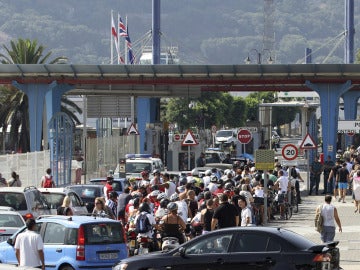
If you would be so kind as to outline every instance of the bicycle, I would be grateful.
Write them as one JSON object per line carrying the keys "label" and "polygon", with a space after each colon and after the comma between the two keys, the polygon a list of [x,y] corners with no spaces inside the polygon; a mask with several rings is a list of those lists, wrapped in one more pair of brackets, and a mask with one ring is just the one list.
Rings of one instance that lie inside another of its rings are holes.
{"label": "bicycle", "polygon": [[284,210],[285,219],[288,220],[292,217],[293,209],[292,204],[291,206],[291,202],[289,202],[289,194],[286,194],[284,200],[285,209]]}
{"label": "bicycle", "polygon": [[294,214],[295,213],[298,213],[299,208],[298,205],[299,199],[298,197],[299,195],[296,190],[296,184],[298,184],[298,179],[291,177],[290,181],[291,181],[290,199],[290,203],[293,209]]}

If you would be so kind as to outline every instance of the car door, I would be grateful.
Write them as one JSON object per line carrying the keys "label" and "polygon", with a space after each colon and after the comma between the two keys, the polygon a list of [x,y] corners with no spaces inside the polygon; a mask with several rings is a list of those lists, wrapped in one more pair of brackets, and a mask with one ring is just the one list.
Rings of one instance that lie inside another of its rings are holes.
{"label": "car door", "polygon": [[71,192],[68,192],[67,196],[69,196],[71,201],[71,204],[74,216],[75,215],[85,215],[88,213],[87,209],[84,205],[82,201],[78,195],[74,192],[70,191]]}
{"label": "car door", "polygon": [[45,263],[47,268],[55,268],[61,259],[66,256],[66,252],[65,237],[66,227],[61,224],[56,223],[52,222],[47,222],[42,232],[43,236],[44,247],[45,259]]}
{"label": "car door", "polygon": [[231,245],[230,252],[224,255],[223,260],[224,258],[224,269],[233,270],[237,269],[248,270],[254,270],[263,269],[261,270],[271,269],[275,266],[280,259],[281,255],[281,246],[280,242],[271,237],[270,235],[265,232],[255,231],[247,231],[243,233],[239,233],[232,243]]}
{"label": "car door", "polygon": [[207,270],[220,270],[224,269],[224,256],[227,252],[231,242],[233,235],[231,232],[224,232],[226,233],[217,234],[207,237],[203,237],[198,241],[192,241],[190,245],[185,246],[185,249],[182,257],[181,255],[175,256],[171,259],[166,267],[168,269],[177,269],[182,270],[186,269]]}

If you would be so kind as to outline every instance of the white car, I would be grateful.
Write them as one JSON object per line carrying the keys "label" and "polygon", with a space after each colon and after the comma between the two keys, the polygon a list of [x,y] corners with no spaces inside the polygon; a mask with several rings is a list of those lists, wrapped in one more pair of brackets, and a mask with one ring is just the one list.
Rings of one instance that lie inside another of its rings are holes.
{"label": "white car", "polygon": [[82,200],[78,195],[76,192],[66,188],[39,188],[39,190],[45,198],[50,208],[51,214],[55,215],[57,214],[57,210],[62,204],[65,196],[69,196],[71,201],[71,202],[70,206],[72,210],[74,215],[87,215],[88,211],[85,205]]}
{"label": "white car", "polygon": [[231,130],[219,130],[216,132],[215,139],[215,146],[219,146],[222,145],[225,147],[233,146],[234,147],[237,141],[237,134],[235,130]]}
{"label": "white car", "polygon": [[7,207],[1,206],[0,209],[0,242],[6,241],[6,240],[18,230],[24,226],[25,226],[25,222],[23,218],[20,213],[16,212],[12,207]]}

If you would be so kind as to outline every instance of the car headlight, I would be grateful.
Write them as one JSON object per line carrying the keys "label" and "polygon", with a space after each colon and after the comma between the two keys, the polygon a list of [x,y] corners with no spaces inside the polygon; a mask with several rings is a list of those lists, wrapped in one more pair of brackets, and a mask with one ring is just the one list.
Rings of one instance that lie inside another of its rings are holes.
{"label": "car headlight", "polygon": [[113,267],[113,270],[125,270],[127,268],[128,264],[126,263],[121,263]]}

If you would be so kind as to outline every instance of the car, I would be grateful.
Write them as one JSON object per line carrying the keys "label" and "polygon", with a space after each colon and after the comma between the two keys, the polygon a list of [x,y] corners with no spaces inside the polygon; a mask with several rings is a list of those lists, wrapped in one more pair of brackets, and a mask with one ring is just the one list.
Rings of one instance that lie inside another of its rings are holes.
{"label": "car", "polygon": [[209,148],[205,150],[205,157],[206,163],[221,163],[226,157],[226,155],[224,151],[223,151],[219,148]]}
{"label": "car", "polygon": [[66,187],[67,189],[75,191],[77,193],[84,203],[87,209],[88,213],[92,213],[94,206],[95,198],[98,197],[105,197],[104,192],[104,186],[99,184],[83,184],[81,185],[70,185]]}
{"label": "car", "polygon": [[5,241],[18,230],[22,227],[25,226],[25,222],[23,218],[20,213],[16,212],[13,208],[1,206],[0,209],[0,242]]}
{"label": "car", "polygon": [[[59,216],[40,216],[36,221],[37,231],[42,237],[44,243],[45,265],[46,269],[74,270],[75,269],[111,269],[116,261],[126,258],[128,254],[124,230],[120,222],[107,218],[87,216]],[[25,231],[25,226],[6,241],[0,243],[0,263],[17,264],[17,260],[15,256],[14,245],[17,235]]]}
{"label": "car", "polygon": [[[127,178],[114,178],[113,181],[112,186],[113,190],[117,192],[119,196],[122,192],[123,192],[125,187],[129,185],[127,180],[125,179]],[[92,184],[98,184],[105,185],[106,183],[106,178],[94,178],[89,180],[89,182]]]}
{"label": "car", "polygon": [[234,130],[228,129],[230,130],[218,130],[215,135],[215,146],[221,146],[228,147],[230,146],[235,147],[236,144],[238,140],[237,137],[237,132]]}
{"label": "car", "polygon": [[298,234],[292,231],[277,227],[232,227],[213,231],[209,233],[195,238],[168,252],[160,253],[152,253],[145,255],[131,257],[121,260],[114,266],[113,270],[154,269],[243,269],[255,270],[260,269],[264,270],[271,269],[301,269],[306,270],[339,269],[340,256],[339,250],[336,246],[339,242],[334,242],[323,244],[317,244]]}
{"label": "car", "polygon": [[65,196],[69,196],[70,198],[71,203],[70,204],[72,211],[74,215],[84,215],[88,214],[87,208],[86,208],[85,204],[77,193],[67,188],[39,188],[39,190],[44,196],[50,208],[51,214],[57,215],[57,210],[62,204]]}
{"label": "car", "polygon": [[[164,171],[164,166],[162,160],[159,158],[153,158],[151,155],[147,154],[127,154],[125,157],[125,169],[126,179],[134,178],[138,179],[142,179],[141,176],[141,172],[145,170],[146,170],[150,173],[151,173],[156,169],[160,171]],[[120,172],[123,165],[124,164],[119,164],[115,170],[114,173],[114,177],[118,177]]]}
{"label": "car", "polygon": [[50,208],[45,198],[37,188],[33,186],[26,187],[0,187],[0,206],[6,206],[11,207],[22,215],[25,220],[29,218],[36,218],[41,215],[50,215],[51,213]]}

